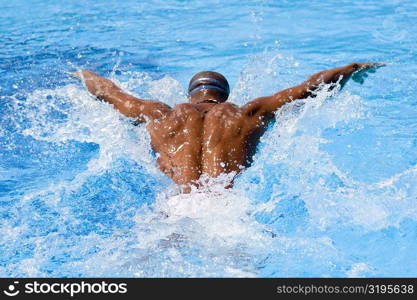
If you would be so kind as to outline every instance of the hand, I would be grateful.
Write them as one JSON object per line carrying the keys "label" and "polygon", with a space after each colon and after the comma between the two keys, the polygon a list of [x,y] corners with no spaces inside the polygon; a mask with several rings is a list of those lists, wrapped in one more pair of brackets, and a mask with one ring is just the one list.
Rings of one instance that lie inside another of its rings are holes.
{"label": "hand", "polygon": [[352,80],[361,84],[363,84],[366,77],[367,78],[368,77],[368,73],[375,73],[377,69],[382,67],[386,65],[385,63],[356,63],[355,62],[354,67],[356,69],[352,75]]}
{"label": "hand", "polygon": [[113,83],[109,80],[102,77],[91,71],[87,70],[79,70],[72,72],[66,72],[71,76],[79,79],[83,81],[83,83],[87,88],[90,93],[97,97],[101,97],[104,95],[111,93],[111,90],[115,90],[119,88]]}
{"label": "hand", "polygon": [[83,75],[82,73],[84,72],[81,70],[76,70],[78,71],[71,72],[67,72],[68,75],[75,78],[81,79]]}
{"label": "hand", "polygon": [[70,76],[75,78],[87,80],[91,79],[95,79],[100,78],[98,75],[91,71],[85,70],[76,70],[78,71],[71,72],[67,72]]}

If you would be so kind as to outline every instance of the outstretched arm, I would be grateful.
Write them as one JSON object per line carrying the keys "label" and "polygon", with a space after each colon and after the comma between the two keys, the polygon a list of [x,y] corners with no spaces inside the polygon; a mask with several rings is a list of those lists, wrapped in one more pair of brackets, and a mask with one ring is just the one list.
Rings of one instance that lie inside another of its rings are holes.
{"label": "outstretched arm", "polygon": [[107,102],[113,104],[115,109],[116,109],[124,115],[133,118],[138,122],[144,122],[148,119],[152,120],[155,119],[159,119],[164,117],[172,110],[169,106],[161,102],[157,101],[139,99],[123,91],[114,83],[108,79],[99,76],[93,72],[86,70],[81,70],[70,74],[73,76],[82,79],[90,93],[99,99]]}
{"label": "outstretched arm", "polygon": [[366,72],[375,72],[376,69],[384,65],[380,63],[353,63],[345,66],[320,72],[313,75],[307,80],[298,86],[286,89],[268,97],[263,97],[255,99],[245,105],[242,108],[247,114],[256,116],[272,114],[282,106],[287,103],[299,99],[304,99],[311,96],[315,96],[316,91],[321,88],[323,84],[339,83],[342,88],[351,77],[358,82],[363,83],[363,78],[367,76]]}

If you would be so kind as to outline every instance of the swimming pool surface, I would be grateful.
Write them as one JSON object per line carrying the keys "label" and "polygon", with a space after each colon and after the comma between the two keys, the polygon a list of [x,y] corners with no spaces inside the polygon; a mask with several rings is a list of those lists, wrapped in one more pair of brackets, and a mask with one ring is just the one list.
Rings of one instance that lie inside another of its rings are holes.
{"label": "swimming pool surface", "polygon": [[[174,277],[286,277],[295,276],[336,277],[417,276],[417,33],[417,3],[411,0],[331,1],[130,1],[28,1],[0,1],[0,212],[0,276],[65,277],[105,276]],[[196,72],[209,69],[223,73],[230,81],[232,92],[230,101],[241,105],[254,97],[266,95],[299,83],[315,72],[357,61],[387,62],[387,66],[370,75],[363,85],[350,81],[343,90],[329,97],[323,92],[316,98],[288,105],[278,112],[277,120],[264,136],[252,166],[238,178],[233,189],[225,191],[213,185],[214,191],[203,196],[195,193],[184,196],[181,205],[174,205],[171,198],[176,188],[157,168],[144,126],[133,126],[106,104],[93,100],[79,82],[69,77],[66,72],[80,68],[89,69],[113,79],[125,89],[142,97],[161,100],[173,105],[186,101],[185,91],[190,77]],[[161,211],[176,211],[166,219]]]}

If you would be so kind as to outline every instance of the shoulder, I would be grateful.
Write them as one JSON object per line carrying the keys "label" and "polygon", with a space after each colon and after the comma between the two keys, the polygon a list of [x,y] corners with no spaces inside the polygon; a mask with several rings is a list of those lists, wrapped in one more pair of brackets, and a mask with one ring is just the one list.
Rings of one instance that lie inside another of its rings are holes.
{"label": "shoulder", "polygon": [[207,115],[224,116],[233,117],[237,117],[241,115],[239,106],[232,103],[226,102],[224,103],[220,103],[215,105],[208,111]]}
{"label": "shoulder", "polygon": [[236,105],[232,103],[228,102],[223,102],[225,103],[220,103],[214,106],[213,109],[213,110],[224,111],[236,112],[240,110],[240,108]]}
{"label": "shoulder", "polygon": [[188,103],[181,103],[174,106],[173,111],[178,112],[186,112],[197,111],[197,110],[194,104]]}
{"label": "shoulder", "polygon": [[266,96],[268,97],[260,97],[252,100],[241,107],[242,113],[250,117],[250,116],[254,116],[263,113],[265,106],[269,104],[271,102],[272,98],[271,96]]}
{"label": "shoulder", "polygon": [[232,103],[221,103],[213,106],[206,114],[206,118],[209,119],[221,119],[226,118],[231,121],[232,120],[236,120],[241,119],[242,115],[241,110],[238,106]]}
{"label": "shoulder", "polygon": [[182,103],[174,106],[174,107],[171,114],[170,113],[171,118],[178,118],[178,120],[184,120],[189,119],[189,120],[201,118],[201,114],[199,110],[196,108],[194,104],[188,103]]}

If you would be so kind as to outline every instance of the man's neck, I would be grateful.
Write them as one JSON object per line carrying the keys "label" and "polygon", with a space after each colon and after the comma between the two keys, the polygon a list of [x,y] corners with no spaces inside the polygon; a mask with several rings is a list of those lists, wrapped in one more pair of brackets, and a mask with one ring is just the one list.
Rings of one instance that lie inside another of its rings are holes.
{"label": "man's neck", "polygon": [[206,113],[212,109],[213,107],[217,106],[218,102],[201,101],[197,103],[194,103],[196,109],[201,112],[205,114]]}
{"label": "man's neck", "polygon": [[196,103],[198,104],[207,103],[211,103],[218,104],[221,102],[215,99],[211,99],[211,98],[209,99],[205,99],[198,102]]}

